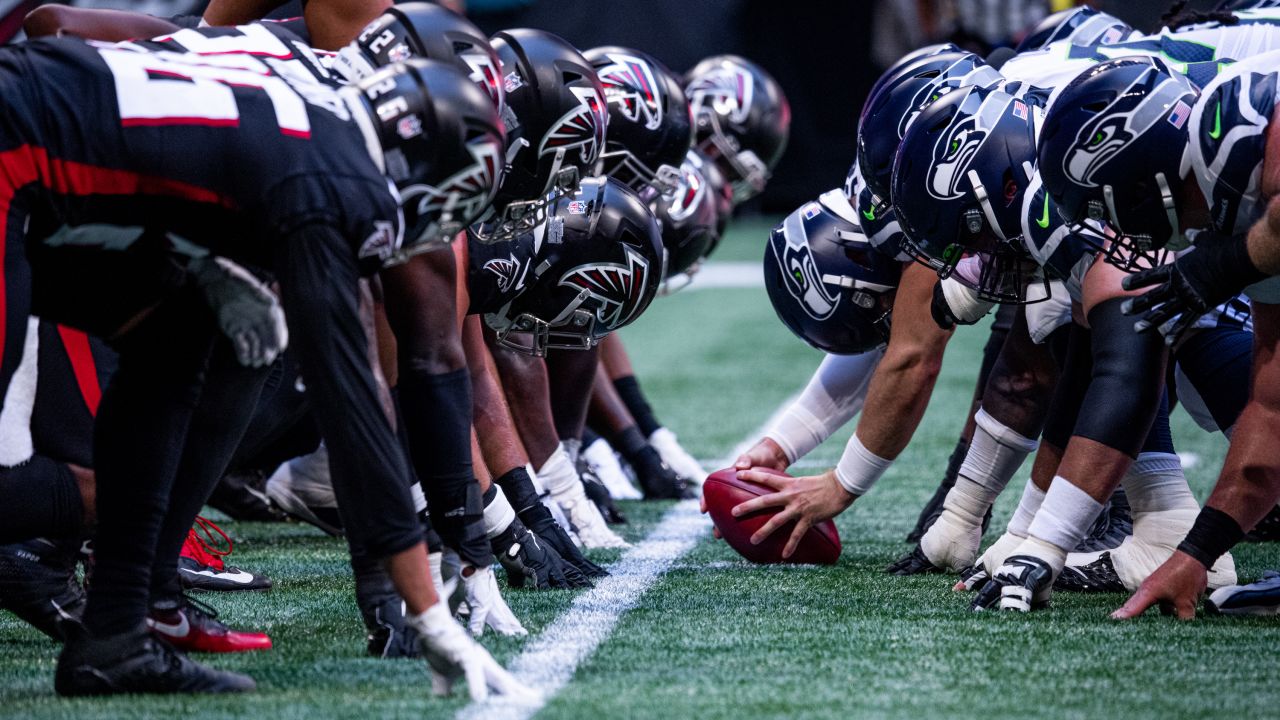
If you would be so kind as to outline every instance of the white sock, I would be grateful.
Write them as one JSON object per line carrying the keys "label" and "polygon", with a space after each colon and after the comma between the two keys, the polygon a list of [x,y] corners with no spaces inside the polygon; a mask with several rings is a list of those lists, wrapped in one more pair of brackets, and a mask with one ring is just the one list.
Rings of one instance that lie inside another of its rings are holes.
{"label": "white sock", "polygon": [[442,571],[443,563],[443,551],[436,549],[428,554],[430,572],[433,584],[438,593],[444,593],[444,583]]}
{"label": "white sock", "polygon": [[1102,509],[1102,505],[1068,480],[1060,476],[1056,476],[1028,529],[1028,536],[1049,543],[1062,549],[1063,556],[1078,544]]}
{"label": "white sock", "polygon": [[1028,455],[1038,448],[1038,441],[1026,437],[1004,425],[980,408],[975,415],[976,430],[958,474],[989,491],[991,503],[1002,492]]}
{"label": "white sock", "polygon": [[1028,536],[1029,528],[1045,497],[1046,493],[1038,488],[1031,479],[1028,479],[1022,497],[1011,518],[1006,529],[1009,534],[1024,538]]}
{"label": "white sock", "polygon": [[486,535],[491,540],[505,531],[516,518],[515,512],[506,497],[501,487],[495,484],[490,487],[496,492],[490,502],[485,506],[483,515]]}

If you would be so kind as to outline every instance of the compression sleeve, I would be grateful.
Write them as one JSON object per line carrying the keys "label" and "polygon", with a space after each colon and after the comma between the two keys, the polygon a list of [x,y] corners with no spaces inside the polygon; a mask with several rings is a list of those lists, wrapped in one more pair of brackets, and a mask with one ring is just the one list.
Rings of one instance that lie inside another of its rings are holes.
{"label": "compression sleeve", "polygon": [[780,416],[766,434],[782,448],[791,464],[806,455],[849,421],[862,409],[871,378],[884,352],[878,349],[857,355],[827,355],[817,369],[805,389]]}

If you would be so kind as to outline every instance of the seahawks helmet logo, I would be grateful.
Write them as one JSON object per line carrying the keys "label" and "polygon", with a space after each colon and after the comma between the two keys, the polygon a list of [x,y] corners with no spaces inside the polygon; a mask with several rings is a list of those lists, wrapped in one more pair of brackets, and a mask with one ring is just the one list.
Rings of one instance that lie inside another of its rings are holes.
{"label": "seahawks helmet logo", "polygon": [[487,261],[481,268],[495,276],[499,292],[506,293],[516,287],[522,279],[521,264],[513,258],[498,258]]}
{"label": "seahawks helmet logo", "polygon": [[647,305],[649,298],[646,293],[651,269],[648,261],[635,249],[627,245],[622,245],[627,264],[607,263],[595,263],[580,265],[566,272],[559,281],[559,285],[580,291],[580,297],[584,295],[597,302],[596,318],[610,331],[626,325],[636,318]]}
{"label": "seahawks helmet logo", "polygon": [[838,296],[831,294],[821,279],[821,274],[812,255],[803,226],[800,213],[806,210],[807,206],[785,220],[782,232],[775,231],[771,237],[771,247],[786,289],[808,316],[819,321],[826,320],[834,314],[839,300]]}
{"label": "seahawks helmet logo", "polygon": [[580,149],[581,162],[588,165],[595,163],[604,141],[607,122],[606,107],[600,94],[590,85],[573,85],[568,88],[580,103],[552,124],[552,129],[543,137],[538,152],[539,156],[559,152],[567,152],[575,148]]}
{"label": "seahawks helmet logo", "polygon": [[940,200],[955,200],[961,198],[964,193],[960,186],[970,165],[987,137],[987,132],[977,127],[978,116],[970,115],[949,126],[946,132],[938,140],[933,151],[933,160],[927,180],[927,189],[930,195]]}
{"label": "seahawks helmet logo", "polygon": [[610,53],[606,56],[612,63],[598,70],[599,77],[604,88],[606,101],[620,111],[622,116],[633,122],[642,122],[647,130],[656,130],[660,128],[663,116],[660,91],[651,66],[641,58],[619,53]]}
{"label": "seahawks helmet logo", "polygon": [[[499,184],[499,171],[502,166],[502,145],[493,135],[484,135],[467,144],[467,150],[476,162],[435,186],[421,184],[408,187],[401,191],[403,205],[408,207],[411,200],[417,199],[416,211],[419,218],[439,218],[443,220],[456,220],[462,225],[467,225],[477,220],[490,204]],[[450,214],[448,218],[442,217],[446,213]]]}
{"label": "seahawks helmet logo", "polygon": [[752,102],[754,90],[754,77],[744,69],[734,64],[727,64],[694,78],[686,90],[691,108],[695,115],[699,112],[708,109],[736,124],[742,124],[747,120]]}

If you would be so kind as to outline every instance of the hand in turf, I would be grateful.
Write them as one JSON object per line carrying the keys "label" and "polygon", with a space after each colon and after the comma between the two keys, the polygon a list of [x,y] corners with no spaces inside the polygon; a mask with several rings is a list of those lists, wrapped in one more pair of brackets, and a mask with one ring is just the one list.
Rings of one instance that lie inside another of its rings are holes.
{"label": "hand in turf", "polygon": [[1175,616],[1182,621],[1194,619],[1197,605],[1207,586],[1207,570],[1199,561],[1180,551],[1175,551],[1171,557],[1146,579],[1132,597],[1110,616],[1114,619],[1130,619],[1141,615],[1153,605],[1159,605],[1161,614]]}
{"label": "hand in turf", "polygon": [[759,467],[769,468],[781,472],[786,470],[790,463],[781,447],[773,440],[767,437],[762,439],[749,449],[738,457],[734,464],[734,468],[741,471]]}
{"label": "hand in turf", "polygon": [[813,525],[832,518],[846,509],[857,499],[840,485],[833,469],[819,476],[797,477],[793,478],[752,470],[738,471],[738,478],[765,485],[777,492],[758,497],[735,506],[731,512],[736,517],[764,509],[782,508],[751,537],[752,544],[759,544],[781,527],[792,521],[796,523],[781,556],[788,559],[796,550],[802,537]]}

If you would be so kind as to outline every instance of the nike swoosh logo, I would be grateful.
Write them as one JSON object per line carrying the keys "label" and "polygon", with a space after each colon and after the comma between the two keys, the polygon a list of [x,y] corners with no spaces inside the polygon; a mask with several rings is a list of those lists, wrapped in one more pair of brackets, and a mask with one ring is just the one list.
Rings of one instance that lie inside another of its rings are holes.
{"label": "nike swoosh logo", "polygon": [[862,211],[862,215],[868,220],[875,221],[875,212],[874,208],[867,211]]}
{"label": "nike swoosh logo", "polygon": [[1044,201],[1042,216],[1036,220],[1038,226],[1043,229],[1048,227],[1049,223],[1049,196],[1046,194]]}
{"label": "nike swoosh logo", "polygon": [[198,571],[185,570],[183,571],[193,575],[202,575],[241,584],[248,584],[252,582],[254,578],[252,574],[242,570],[237,570],[233,573],[228,571],[224,571],[202,570]]}
{"label": "nike swoosh logo", "polygon": [[165,623],[148,617],[147,621],[151,628],[162,634],[176,638],[184,637],[190,633],[190,624],[185,614],[180,613],[181,622],[175,624]]}
{"label": "nike swoosh logo", "polygon": [[1219,102],[1215,108],[1215,114],[1214,127],[1209,133],[1209,137],[1214,140],[1220,139],[1221,133],[1221,103]]}

